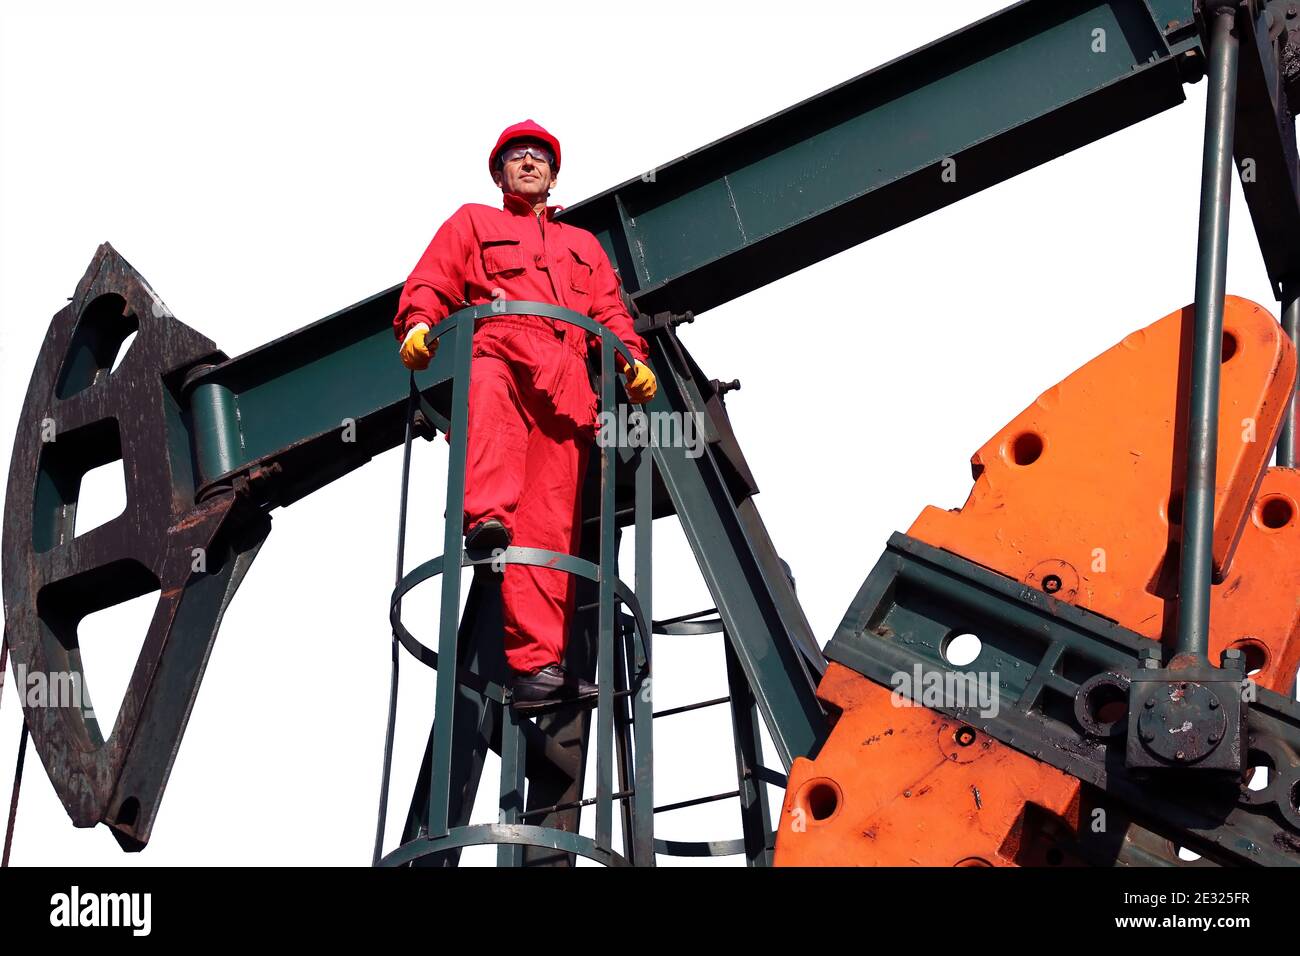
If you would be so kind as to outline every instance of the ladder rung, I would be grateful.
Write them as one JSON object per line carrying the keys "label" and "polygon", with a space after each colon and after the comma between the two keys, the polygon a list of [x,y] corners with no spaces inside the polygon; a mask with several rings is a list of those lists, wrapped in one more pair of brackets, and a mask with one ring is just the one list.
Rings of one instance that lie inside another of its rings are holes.
{"label": "ladder rung", "polygon": [[[618,690],[613,691],[611,699],[616,700],[633,695],[637,690],[633,688],[630,689]],[[572,703],[572,701],[566,698],[561,698],[556,700],[556,704],[563,704]],[[535,715],[531,712],[521,715],[527,717],[531,717]],[[548,710],[545,712],[551,712]]]}
{"label": "ladder rung", "polygon": [[699,702],[668,709],[654,713],[652,718],[658,718],[695,710],[728,702],[731,700],[730,695],[718,698]]}
{"label": "ladder rung", "polygon": [[[580,612],[597,609],[600,607],[599,601],[595,601],[577,607],[575,611]],[[632,620],[632,616],[629,614],[623,614],[618,616]]]}
{"label": "ladder rung", "polygon": [[654,813],[665,812],[732,798],[738,798],[741,793],[737,790],[725,792],[666,805],[654,808]]}
{"label": "ladder rung", "polygon": [[[629,507],[615,511],[615,519],[630,516],[635,513],[635,507]],[[583,525],[599,522],[600,518],[599,514],[584,518]]]}
{"label": "ladder rung", "polygon": [[[579,800],[526,811],[518,815],[519,820],[534,816],[541,816],[592,805],[598,801],[598,796]],[[634,790],[625,790],[612,794],[611,800],[619,800],[626,799],[634,795]]]}

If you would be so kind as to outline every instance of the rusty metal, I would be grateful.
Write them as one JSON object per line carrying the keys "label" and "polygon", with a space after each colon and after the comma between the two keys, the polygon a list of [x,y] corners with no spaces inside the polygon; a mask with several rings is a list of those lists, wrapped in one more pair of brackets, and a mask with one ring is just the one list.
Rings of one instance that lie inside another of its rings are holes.
{"label": "rusty metal", "polygon": [[1238,778],[1246,771],[1246,705],[1243,701],[1244,657],[1238,649],[1224,650],[1221,668],[1214,668],[1198,655],[1176,655],[1167,668],[1138,668],[1131,674],[1128,739],[1126,763],[1129,768],[1190,768],[1225,771]]}
{"label": "rusty metal", "polygon": [[[76,699],[57,706],[25,707],[30,733],[56,791],[77,827],[106,823],[125,849],[139,849],[147,840],[225,605],[269,530],[269,519],[231,491],[195,505],[196,483],[179,391],[185,373],[200,363],[226,358],[208,339],[179,322],[127,261],[104,243],[66,306],[53,317],[29,386],[14,444],[3,533],[5,614],[12,658],[28,674],[71,675],[89,692],[95,675],[85,675],[76,631],[85,615],[156,590],[159,600],[113,728],[106,728]],[[73,536],[80,481],[89,469],[121,458],[128,502],[122,515],[84,534]],[[118,348],[132,331],[138,333],[117,369],[109,373]]]}

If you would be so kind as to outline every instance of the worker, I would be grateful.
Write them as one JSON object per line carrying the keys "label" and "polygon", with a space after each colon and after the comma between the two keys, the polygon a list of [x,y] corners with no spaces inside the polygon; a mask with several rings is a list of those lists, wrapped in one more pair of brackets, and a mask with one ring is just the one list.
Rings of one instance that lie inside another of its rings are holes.
{"label": "worker", "polygon": [[[596,429],[597,404],[585,358],[598,339],[577,326],[534,315],[489,315],[477,321],[471,360],[463,529],[467,548],[494,552],[511,544],[574,554],[580,542],[582,482]],[[584,314],[612,330],[633,354],[633,365],[616,356],[632,403],[648,402],[656,392],[656,378],[646,363],[647,349],[623,303],[619,280],[598,240],[588,231],[553,219],[560,206],[547,205],[561,162],[560,141],[531,119],[504,129],[488,155],[488,170],[502,194],[501,208],[465,203],[440,227],[404,285],[393,324],[403,365],[412,370],[426,369],[439,344],[429,333],[439,320],[464,307],[502,300],[546,302]],[[576,589],[575,576],[560,571],[510,563],[501,576],[505,652],[513,705],[521,712],[543,709],[559,702],[592,700],[598,688],[565,670],[562,663]]]}

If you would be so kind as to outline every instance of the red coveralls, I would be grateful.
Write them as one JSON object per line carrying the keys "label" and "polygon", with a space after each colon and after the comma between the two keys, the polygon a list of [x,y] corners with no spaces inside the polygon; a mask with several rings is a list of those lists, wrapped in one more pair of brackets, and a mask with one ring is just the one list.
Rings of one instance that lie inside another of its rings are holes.
{"label": "red coveralls", "polygon": [[[588,333],[575,326],[541,317],[511,315],[479,319],[472,354],[469,400],[464,531],[486,518],[498,518],[512,533],[512,544],[574,554],[580,544],[581,488],[596,423],[597,400],[587,374]],[[647,350],[620,298],[619,280],[594,234],[552,219],[559,205],[538,216],[523,198],[506,193],[501,210],[478,204],[463,204],[440,228],[403,287],[393,328],[399,341],[416,322],[435,323],[465,306],[491,303],[494,298],[554,303],[588,316],[612,329],[637,359],[646,360]],[[506,660],[514,670],[524,672],[562,661],[577,580],[565,572],[520,565],[506,565],[502,585]]]}

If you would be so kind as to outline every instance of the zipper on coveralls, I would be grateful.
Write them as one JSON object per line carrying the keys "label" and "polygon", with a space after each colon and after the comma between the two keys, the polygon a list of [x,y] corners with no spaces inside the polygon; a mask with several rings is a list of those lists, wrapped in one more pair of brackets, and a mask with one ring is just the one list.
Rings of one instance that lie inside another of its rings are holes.
{"label": "zipper on coveralls", "polygon": [[[543,255],[549,260],[545,243],[545,235],[544,222],[545,208],[541,212],[534,213],[538,223],[542,241]],[[551,319],[545,319],[546,324],[550,325],[556,338],[562,340],[565,336],[564,324]],[[546,270],[552,289],[553,298],[559,305],[560,299],[556,286],[554,275],[548,260]]]}

